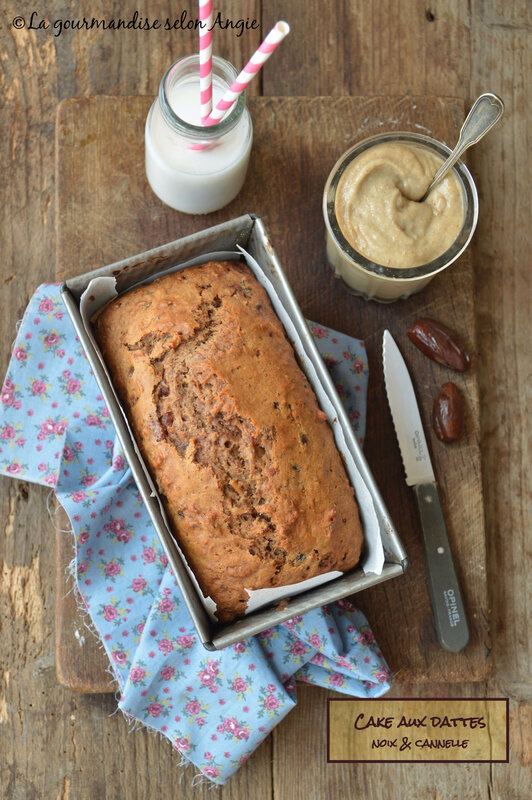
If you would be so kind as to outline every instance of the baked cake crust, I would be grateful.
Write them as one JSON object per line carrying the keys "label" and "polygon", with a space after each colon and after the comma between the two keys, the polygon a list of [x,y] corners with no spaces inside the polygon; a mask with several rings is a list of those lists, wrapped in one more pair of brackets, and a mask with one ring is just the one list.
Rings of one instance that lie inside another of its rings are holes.
{"label": "baked cake crust", "polygon": [[248,596],[245,589],[269,588],[294,583],[331,570],[349,570],[358,562],[364,540],[357,505],[329,425],[306,378],[296,362],[294,352],[265,292],[246,265],[235,262],[211,262],[172,273],[133,289],[108,304],[94,321],[94,332],[146,464],[157,485],[175,535],[203,592],[216,602],[219,621],[229,621],[244,613]]}

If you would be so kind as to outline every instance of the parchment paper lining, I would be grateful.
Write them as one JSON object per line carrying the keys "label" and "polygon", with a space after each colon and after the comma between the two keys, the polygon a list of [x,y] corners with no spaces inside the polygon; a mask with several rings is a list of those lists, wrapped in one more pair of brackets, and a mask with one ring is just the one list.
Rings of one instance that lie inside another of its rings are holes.
{"label": "parchment paper lining", "polygon": [[[243,257],[259,282],[266,290],[316,394],[321,408],[325,412],[333,430],[336,445],[343,456],[346,469],[356,495],[365,537],[365,548],[361,565],[364,573],[381,574],[384,563],[384,556],[378,520],[371,495],[351,456],[332,404],[320,381],[313,365],[306,353],[290,315],[281,302],[272,284],[255,259],[243,249],[239,248],[240,252],[224,251],[205,254],[163,271],[138,284],[151,282],[162,275],[212,260],[239,260]],[[90,321],[99,310],[117,295],[115,277],[97,277],[90,282],[80,299],[80,311],[86,332],[98,354],[112,386],[112,381],[93,335]],[[246,590],[249,595],[246,614],[288,596],[295,595],[341,576],[343,572],[333,571],[291,585],[257,590]],[[212,599],[204,596],[192,571],[188,566],[184,555],[176,542],[180,554],[209,616],[215,621],[216,605]],[[156,489],[136,444],[135,438],[124,415],[135,450],[143,467],[152,490],[152,496],[157,498],[163,517],[170,532],[171,528]]]}

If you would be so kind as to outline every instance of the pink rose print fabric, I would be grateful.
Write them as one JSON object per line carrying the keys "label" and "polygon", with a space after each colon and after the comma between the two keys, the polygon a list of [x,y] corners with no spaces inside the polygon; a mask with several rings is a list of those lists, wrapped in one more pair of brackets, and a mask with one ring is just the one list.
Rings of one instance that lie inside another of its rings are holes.
{"label": "pink rose print fabric", "polygon": [[[103,400],[60,297],[59,285],[41,285],[29,304],[19,330],[0,397],[0,473],[53,487],[73,526],[76,581],[82,599],[101,638],[120,689],[119,706],[124,713],[165,735],[179,756],[192,761],[203,776],[223,785],[296,703],[296,679],[360,697],[379,697],[391,687],[387,666],[362,613],[346,600],[313,611],[218,652],[208,652],[197,640],[196,633],[120,447]],[[313,323],[309,323],[360,439],[364,434],[367,369],[363,343]]]}
{"label": "pink rose print fabric", "polygon": [[368,366],[364,342],[352,338],[321,325],[309,321],[308,323],[319,351],[331,376],[336,389],[341,399],[353,428],[361,445],[364,443],[365,425],[365,413],[368,378]]}

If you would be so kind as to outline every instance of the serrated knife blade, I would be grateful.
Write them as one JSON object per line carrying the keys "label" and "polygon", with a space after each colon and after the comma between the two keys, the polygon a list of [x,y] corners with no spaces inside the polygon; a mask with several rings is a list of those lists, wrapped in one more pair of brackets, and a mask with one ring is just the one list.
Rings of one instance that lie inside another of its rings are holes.
{"label": "serrated knife blade", "polygon": [[434,482],[435,478],[422,423],[412,382],[403,358],[390,332],[385,330],[383,340],[383,360],[386,391],[406,474],[406,481],[409,486],[414,486],[420,483]]}
{"label": "serrated knife blade", "polygon": [[461,591],[454,564],[444,517],[430,456],[412,381],[404,360],[390,332],[386,330],[383,337],[383,365],[386,391],[406,475],[406,483],[414,489],[420,516],[425,559],[431,601],[438,639],[443,648],[452,652],[458,652],[464,648],[469,639],[469,630]]}

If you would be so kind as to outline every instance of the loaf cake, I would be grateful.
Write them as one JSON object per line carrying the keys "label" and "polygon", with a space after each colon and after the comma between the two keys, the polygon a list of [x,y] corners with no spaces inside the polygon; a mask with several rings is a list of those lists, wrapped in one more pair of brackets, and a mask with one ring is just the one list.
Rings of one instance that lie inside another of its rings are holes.
{"label": "loaf cake", "polygon": [[107,304],[93,322],[95,335],[146,464],[155,481],[174,533],[204,594],[216,602],[218,619],[226,622],[244,614],[249,590],[292,584],[331,570],[350,570],[359,560],[363,539],[357,504],[329,425],[306,378],[267,295],[247,266],[237,262],[211,262],[178,271],[133,289]]}

